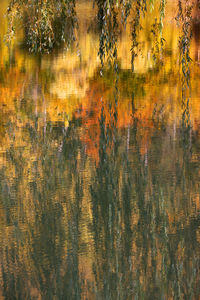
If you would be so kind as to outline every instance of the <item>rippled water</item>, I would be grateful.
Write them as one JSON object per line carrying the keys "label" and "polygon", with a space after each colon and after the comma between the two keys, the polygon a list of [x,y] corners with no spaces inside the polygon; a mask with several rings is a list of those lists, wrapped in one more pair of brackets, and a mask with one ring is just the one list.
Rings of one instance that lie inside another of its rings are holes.
{"label": "rippled water", "polygon": [[[70,49],[55,50],[52,54],[40,56],[30,54],[21,47],[21,32],[9,49],[3,41],[6,30],[6,19],[2,17],[8,1],[2,1],[2,9],[0,13],[0,220],[0,299],[131,299],[200,299],[200,118],[199,27],[195,24],[191,50],[192,59],[190,85],[186,99],[183,99],[184,82],[181,78],[178,49],[178,30],[173,19],[176,9],[171,3],[167,9],[165,32],[166,48],[163,65],[156,67],[151,57],[152,46],[147,44],[143,50],[143,54],[136,59],[135,72],[131,72],[129,34],[122,34],[119,44],[119,72],[113,72],[108,66],[103,69],[103,77],[98,54],[98,34],[92,29],[95,13],[91,3],[78,4],[79,32],[79,41]],[[140,39],[149,40],[148,32],[144,30]],[[150,19],[146,19],[145,28],[149,27]]]}

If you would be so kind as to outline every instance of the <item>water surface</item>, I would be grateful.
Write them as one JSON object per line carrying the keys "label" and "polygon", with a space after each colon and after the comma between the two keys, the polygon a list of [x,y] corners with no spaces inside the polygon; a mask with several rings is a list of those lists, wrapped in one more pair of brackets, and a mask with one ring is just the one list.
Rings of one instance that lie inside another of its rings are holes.
{"label": "water surface", "polygon": [[3,16],[8,2],[3,0],[0,15],[0,226],[0,299],[114,299],[199,299],[200,295],[200,115],[199,31],[198,25],[194,28],[191,51],[193,62],[191,66],[190,87],[186,86],[181,74],[178,45],[179,31],[174,19],[177,7],[169,0],[163,34],[166,40],[163,65],[157,66],[152,57],[152,43],[148,29],[151,25],[151,17],[144,19],[145,30],[141,34],[141,40],[147,41],[141,55],[136,58],[135,71],[131,72],[131,62],[129,33],[122,33],[118,47],[118,72],[106,65],[102,70],[98,55],[99,39],[93,24],[96,12],[91,3],[82,2],[78,4],[79,33],[77,42],[69,49],[58,49],[47,55],[33,55],[22,47],[22,31],[8,48],[3,41],[7,25]]}

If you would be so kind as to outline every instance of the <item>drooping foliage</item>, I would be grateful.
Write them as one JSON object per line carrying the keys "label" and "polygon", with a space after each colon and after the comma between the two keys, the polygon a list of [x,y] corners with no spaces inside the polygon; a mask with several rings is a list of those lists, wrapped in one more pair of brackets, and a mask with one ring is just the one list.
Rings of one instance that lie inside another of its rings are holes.
{"label": "drooping foliage", "polygon": [[183,4],[181,0],[178,3],[179,9],[177,17],[177,22],[179,22],[182,24],[181,29],[181,34],[179,38],[180,58],[180,62],[182,78],[182,96],[183,116],[183,124],[185,124],[187,128],[188,127],[190,122],[189,110],[190,88],[190,64],[191,60],[190,55],[190,46],[192,34],[192,11],[193,5],[190,1],[186,0]]}
{"label": "drooping foliage", "polygon": [[[99,35],[99,55],[102,66],[105,60],[110,62],[117,59],[117,45],[120,34],[128,25],[131,31],[130,36],[132,45],[130,50],[131,54],[132,69],[134,70],[134,61],[139,52],[142,48],[139,41],[139,35],[142,28],[142,20],[145,15],[157,9],[159,10],[159,17],[152,20],[152,25],[150,29],[153,43],[152,50],[154,61],[161,62],[164,45],[163,28],[165,13],[166,0],[153,1],[139,0],[135,1],[131,0],[95,0],[94,3],[97,8],[97,17],[96,21],[98,25]],[[31,52],[41,53],[50,52],[54,47],[66,42],[68,47],[75,39],[78,26],[76,11],[76,0],[17,0],[11,0],[7,12],[9,23],[7,42],[11,39],[15,33],[15,28],[20,24],[24,27],[25,35],[25,43]],[[187,68],[184,62],[188,61],[189,47],[191,36],[191,30],[192,8],[191,1],[185,0],[177,0],[178,11],[177,22],[182,28],[182,35],[180,38],[180,47],[183,52],[182,60],[183,66],[183,72]]]}
{"label": "drooping foliage", "polygon": [[14,35],[15,31],[16,23],[20,21],[25,30],[25,42],[30,52],[48,52],[56,46],[64,42],[70,43],[75,38],[74,34],[77,23],[76,20],[75,4],[75,0],[61,0],[57,1],[51,0],[11,0],[10,4],[7,10],[7,12],[9,23],[9,27],[7,37],[7,41]]}

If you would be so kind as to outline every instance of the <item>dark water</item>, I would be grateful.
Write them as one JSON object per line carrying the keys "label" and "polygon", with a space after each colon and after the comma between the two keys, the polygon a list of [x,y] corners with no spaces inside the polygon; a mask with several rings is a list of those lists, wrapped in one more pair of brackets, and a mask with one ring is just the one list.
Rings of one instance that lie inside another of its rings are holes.
{"label": "dark water", "polygon": [[[102,74],[98,58],[98,39],[95,33],[90,31],[80,39],[79,47],[69,51],[64,50],[40,57],[29,54],[17,43],[9,50],[2,42],[0,49],[0,236],[0,299],[107,299],[160,299],[200,299],[200,121],[198,47],[199,43],[198,34],[193,38],[191,51],[194,61],[191,69],[190,90],[180,77],[175,28],[169,21],[170,30],[166,32],[169,47],[165,55],[165,64],[159,68],[153,68],[148,52],[144,53],[144,58],[139,58],[133,74],[125,54],[130,48],[125,39],[120,45],[119,66],[117,73],[106,66]],[[86,17],[79,29],[84,31],[90,21]],[[79,7],[80,12],[91,9],[87,3]],[[1,22],[1,41],[5,30]]]}

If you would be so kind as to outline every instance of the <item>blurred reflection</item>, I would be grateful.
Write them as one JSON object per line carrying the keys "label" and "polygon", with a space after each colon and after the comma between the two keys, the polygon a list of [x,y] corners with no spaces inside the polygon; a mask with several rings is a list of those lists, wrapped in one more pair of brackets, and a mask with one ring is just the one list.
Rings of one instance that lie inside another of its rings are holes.
{"label": "blurred reflection", "polygon": [[[167,297],[198,299],[199,293],[199,198],[198,133],[192,133],[190,155],[185,156],[186,148],[180,142],[182,138],[181,129],[177,129],[175,140],[173,126],[166,124],[162,127],[156,122],[153,128],[148,127],[144,128],[137,114],[136,92],[130,98],[130,111],[131,121],[128,127],[118,127],[120,116],[116,111],[120,100],[117,85],[112,93],[113,100],[110,104],[102,100],[99,124],[98,162],[87,154],[87,143],[82,140],[83,120],[80,116],[71,120],[67,128],[63,122],[44,121],[44,115],[35,114],[37,102],[30,103],[26,97],[16,102],[16,116],[29,120],[19,126],[9,118],[4,124],[9,143],[2,157],[1,174],[1,258],[2,296],[6,299],[20,298],[63,299],[69,297],[73,299],[89,298],[122,299],[132,298],[159,299]],[[141,131],[149,136],[149,143],[142,144]],[[118,75],[113,76],[117,76],[116,85],[120,84]],[[91,120],[94,115],[91,110]]]}
{"label": "blurred reflection", "polygon": [[[177,30],[172,21],[169,31],[165,31],[167,48],[162,50],[164,63],[158,66],[147,56],[153,44],[144,49],[144,58],[135,57],[135,73],[132,72],[126,56],[130,43],[122,43],[127,39],[122,35],[114,70],[106,65],[101,76],[100,62],[97,58],[98,38],[93,31],[80,36],[80,53],[62,50],[49,56],[32,56],[15,46],[8,49],[1,43],[0,54],[0,234],[0,298],[5,299],[170,299],[198,299],[200,295],[200,202],[199,191],[200,173],[199,160],[200,156],[199,129],[199,70],[196,64],[186,66],[186,77],[180,76],[180,64],[177,60]],[[85,31],[90,21],[83,18],[81,30]],[[196,47],[195,40],[190,40],[192,58]],[[86,9],[91,12],[89,5],[80,4],[80,12]],[[148,32],[144,30],[140,37],[148,40]],[[147,18],[146,28],[152,28]],[[2,24],[1,37],[6,31]]]}

